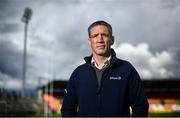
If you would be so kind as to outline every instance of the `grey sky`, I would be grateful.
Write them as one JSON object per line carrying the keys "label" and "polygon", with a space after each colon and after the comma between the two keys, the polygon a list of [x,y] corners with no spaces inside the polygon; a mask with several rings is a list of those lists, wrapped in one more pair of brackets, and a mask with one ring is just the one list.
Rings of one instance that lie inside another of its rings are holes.
{"label": "grey sky", "polygon": [[104,20],[112,24],[114,34],[116,41],[114,48],[119,58],[125,59],[131,62],[139,72],[142,78],[150,79],[155,78],[169,78],[180,77],[180,49],[179,51],[180,43],[180,1],[178,0],[100,0],[102,1],[94,0],[33,0],[0,0],[0,76],[1,80],[0,85],[2,84],[2,79],[6,82],[7,87],[16,88],[20,88],[21,73],[24,29],[24,24],[20,21],[25,7],[30,7],[33,11],[33,17],[29,24],[28,41],[28,53],[27,76],[27,86],[32,87],[37,85],[40,78],[42,83],[47,83],[47,78],[68,79],[71,73],[79,64],[84,63],[83,58],[85,56],[90,55],[91,51],[87,43],[87,27],[93,22],[97,20]]}

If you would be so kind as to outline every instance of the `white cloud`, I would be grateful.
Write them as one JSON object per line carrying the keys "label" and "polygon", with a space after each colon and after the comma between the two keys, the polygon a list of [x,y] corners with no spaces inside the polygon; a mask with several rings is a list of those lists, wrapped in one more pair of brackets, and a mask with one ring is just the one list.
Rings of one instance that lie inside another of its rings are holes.
{"label": "white cloud", "polygon": [[164,51],[159,53],[154,54],[151,52],[150,52],[148,44],[144,43],[141,43],[135,46],[131,44],[127,43],[123,43],[119,45],[115,45],[114,48],[116,50],[117,54],[118,57],[129,61],[133,64],[138,71],[142,78],[146,79],[155,78],[167,78],[175,77],[175,76],[172,70],[170,70],[166,67],[171,64],[172,64],[173,60],[172,56],[168,51]]}

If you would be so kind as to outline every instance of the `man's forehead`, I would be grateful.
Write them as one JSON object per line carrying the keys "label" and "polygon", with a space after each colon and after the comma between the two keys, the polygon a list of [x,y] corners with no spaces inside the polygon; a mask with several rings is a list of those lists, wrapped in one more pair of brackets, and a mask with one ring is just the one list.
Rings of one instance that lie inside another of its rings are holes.
{"label": "man's forehead", "polygon": [[103,32],[107,32],[108,34],[108,28],[106,26],[102,25],[97,25],[93,27],[92,27],[90,31],[91,31],[91,33],[95,32],[93,33],[97,32],[101,32],[99,31]]}

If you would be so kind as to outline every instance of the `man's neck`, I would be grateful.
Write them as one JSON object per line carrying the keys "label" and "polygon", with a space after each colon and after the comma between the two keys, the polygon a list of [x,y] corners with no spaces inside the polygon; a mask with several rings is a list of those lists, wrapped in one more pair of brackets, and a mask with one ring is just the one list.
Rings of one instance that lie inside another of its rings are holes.
{"label": "man's neck", "polygon": [[106,56],[102,56],[94,54],[93,53],[93,58],[96,64],[101,68],[105,65],[104,64],[107,60],[110,55],[110,54]]}

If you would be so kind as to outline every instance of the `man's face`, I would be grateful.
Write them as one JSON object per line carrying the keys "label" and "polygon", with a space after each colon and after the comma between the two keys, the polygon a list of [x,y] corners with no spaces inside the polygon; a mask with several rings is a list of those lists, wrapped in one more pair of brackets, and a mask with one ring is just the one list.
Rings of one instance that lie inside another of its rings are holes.
{"label": "man's face", "polygon": [[107,27],[103,25],[99,25],[92,27],[90,31],[90,37],[88,41],[89,44],[92,49],[93,53],[93,54],[101,56],[107,56],[109,55],[111,46],[114,42],[114,37],[110,35]]}

